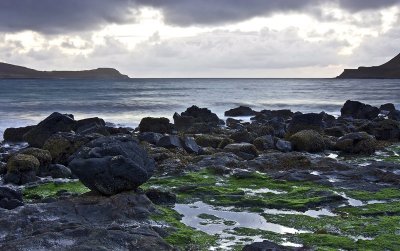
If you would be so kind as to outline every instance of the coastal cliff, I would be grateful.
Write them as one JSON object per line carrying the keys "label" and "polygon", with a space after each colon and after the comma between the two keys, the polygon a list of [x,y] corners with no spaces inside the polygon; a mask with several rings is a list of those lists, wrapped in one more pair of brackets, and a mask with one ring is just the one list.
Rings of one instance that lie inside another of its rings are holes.
{"label": "coastal cliff", "polygon": [[121,74],[118,70],[111,68],[100,68],[91,70],[75,71],[40,71],[20,66],[4,63],[0,63],[0,79],[128,79],[130,78],[126,75]]}
{"label": "coastal cliff", "polygon": [[386,63],[382,65],[378,66],[366,67],[360,67],[357,69],[345,69],[343,73],[336,78],[345,79],[375,79],[373,78],[380,79],[400,79],[400,54],[395,57]]}

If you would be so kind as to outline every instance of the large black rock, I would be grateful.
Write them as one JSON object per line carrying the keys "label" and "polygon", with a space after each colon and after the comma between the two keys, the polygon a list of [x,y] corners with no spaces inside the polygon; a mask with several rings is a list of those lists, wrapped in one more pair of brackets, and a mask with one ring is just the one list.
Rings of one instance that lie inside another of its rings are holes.
{"label": "large black rock", "polygon": [[10,188],[6,187],[0,187],[0,208],[10,209],[8,210],[10,210],[23,205],[22,193],[20,191],[16,191]]}
{"label": "large black rock", "polygon": [[161,118],[146,117],[141,120],[139,127],[140,132],[146,132],[165,133],[171,133],[173,128],[173,126],[170,122],[168,118],[161,117]]}
{"label": "large black rock", "polygon": [[73,160],[69,163],[69,167],[74,174],[89,188],[106,195],[116,194],[123,191],[135,190],[139,186],[144,183],[152,176],[155,166],[154,160],[150,158],[145,150],[132,138],[128,136],[110,136],[100,138],[92,141],[87,144],[77,153],[73,156]]}
{"label": "large black rock", "polygon": [[366,104],[356,101],[347,100],[344,105],[341,109],[341,116],[344,117],[352,117],[356,119],[367,119],[371,120],[377,117],[378,116],[380,112],[379,108]]}
{"label": "large black rock", "polygon": [[324,125],[323,119],[324,115],[324,114],[309,113],[307,114],[299,114],[295,115],[289,124],[288,129],[288,133],[291,135],[303,130],[314,130],[318,132],[322,132]]}
{"label": "large black rock", "polygon": [[55,112],[48,117],[26,133],[24,136],[24,141],[28,142],[30,146],[35,147],[41,148],[49,137],[55,133],[60,132],[68,132],[72,130],[75,124],[75,121],[71,115],[62,114]]}

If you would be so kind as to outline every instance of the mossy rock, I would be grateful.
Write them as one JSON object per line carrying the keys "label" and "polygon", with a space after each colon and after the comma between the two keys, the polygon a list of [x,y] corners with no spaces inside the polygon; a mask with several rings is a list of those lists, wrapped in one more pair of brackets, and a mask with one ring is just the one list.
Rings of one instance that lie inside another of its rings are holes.
{"label": "mossy rock", "polygon": [[291,136],[289,140],[293,145],[294,149],[298,151],[315,152],[321,152],[325,150],[325,144],[324,139],[317,131],[311,130],[305,130],[298,132]]}
{"label": "mossy rock", "polygon": [[351,133],[344,136],[338,139],[335,146],[337,149],[342,151],[346,153],[359,154],[359,153],[364,154],[373,154],[378,147],[378,141],[372,136],[364,132],[359,132],[355,133]]}
{"label": "mossy rock", "polygon": [[200,135],[196,136],[195,140],[197,144],[203,147],[209,147],[218,148],[221,143],[224,139],[223,137],[210,135],[202,134],[204,135]]}
{"label": "mossy rock", "polygon": [[52,158],[50,152],[47,150],[45,150],[37,148],[26,148],[19,152],[21,154],[30,155],[35,157],[39,160],[41,168],[42,167],[47,167],[51,164]]}
{"label": "mossy rock", "polygon": [[40,165],[40,161],[34,156],[25,154],[16,154],[9,159],[7,163],[7,169],[9,173],[17,173],[22,172],[37,171]]}

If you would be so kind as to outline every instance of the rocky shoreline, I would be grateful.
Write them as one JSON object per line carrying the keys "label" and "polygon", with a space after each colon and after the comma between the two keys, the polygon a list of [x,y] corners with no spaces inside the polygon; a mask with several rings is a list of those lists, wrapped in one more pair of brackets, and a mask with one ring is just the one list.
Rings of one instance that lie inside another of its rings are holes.
{"label": "rocky shoreline", "polygon": [[[173,114],[173,123],[167,118],[143,118],[137,129],[109,127],[100,117],[77,120],[70,114],[53,113],[37,125],[6,129],[0,149],[0,169],[2,184],[0,188],[0,249],[5,250],[252,250],[361,250],[393,250],[400,246],[400,113],[392,103],[376,107],[356,101],[346,101],[338,118],[324,112],[303,114],[289,110],[269,110],[255,111],[249,107],[237,107],[225,112],[226,122],[207,108],[189,107],[185,112]],[[250,123],[239,119],[250,116]]]}

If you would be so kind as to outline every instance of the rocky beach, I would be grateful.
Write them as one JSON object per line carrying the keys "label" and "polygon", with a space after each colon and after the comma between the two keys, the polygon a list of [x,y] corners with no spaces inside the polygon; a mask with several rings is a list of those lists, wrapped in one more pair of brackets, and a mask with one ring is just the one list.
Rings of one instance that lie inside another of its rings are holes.
{"label": "rocky beach", "polygon": [[181,113],[172,114],[173,121],[162,117],[143,117],[137,128],[111,126],[101,118],[95,117],[78,120],[71,114],[53,113],[36,125],[5,129],[0,149],[0,250],[290,250],[398,250],[400,246],[400,113],[391,102],[375,107],[361,102],[348,100],[343,104],[338,117],[325,113],[305,113],[289,110],[255,110],[244,105],[225,111],[225,120],[210,110],[193,105]]}

